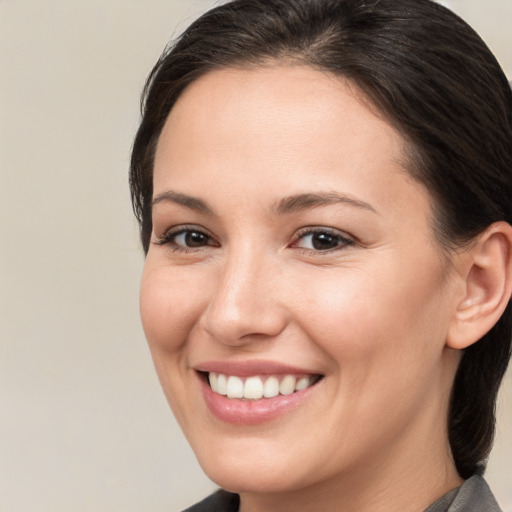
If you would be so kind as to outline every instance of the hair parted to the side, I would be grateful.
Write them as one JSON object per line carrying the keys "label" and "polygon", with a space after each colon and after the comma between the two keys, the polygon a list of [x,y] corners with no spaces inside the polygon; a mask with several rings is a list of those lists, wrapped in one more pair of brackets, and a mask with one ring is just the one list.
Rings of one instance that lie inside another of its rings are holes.
{"label": "hair parted to the side", "polygon": [[[131,162],[130,181],[134,210],[140,224],[143,249],[148,250],[152,228],[151,213],[153,161],[156,145],[167,116],[183,90],[192,82],[211,70],[226,67],[261,65],[285,60],[311,66],[351,80],[402,135],[408,144],[409,170],[412,176],[425,185],[432,195],[436,220],[435,231],[441,246],[449,250],[465,243],[494,222],[504,220],[512,224],[512,91],[496,60],[477,34],[460,18],[431,0],[235,0],[213,9],[194,22],[176,42],[167,48],[149,76],[143,95],[141,123],[134,142]],[[458,472],[464,478],[470,477],[489,455],[494,436],[496,396],[511,355],[512,325],[512,307],[510,303],[500,321],[487,335],[464,352],[454,384],[448,421],[450,445]]]}

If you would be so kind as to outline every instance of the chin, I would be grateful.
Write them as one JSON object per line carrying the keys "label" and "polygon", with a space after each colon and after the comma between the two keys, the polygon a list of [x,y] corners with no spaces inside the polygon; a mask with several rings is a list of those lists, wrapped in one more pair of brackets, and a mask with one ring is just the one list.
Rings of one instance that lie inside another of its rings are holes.
{"label": "chin", "polygon": [[282,443],[279,448],[272,442],[267,443],[253,440],[237,443],[235,438],[231,447],[221,447],[222,443],[213,443],[196,450],[196,455],[203,470],[210,479],[222,488],[235,493],[281,493],[297,490],[308,486],[314,483],[312,476],[319,475],[319,471],[315,471],[307,462],[307,456],[300,452],[300,443],[294,441],[292,453],[283,449]]}
{"label": "chin", "polygon": [[224,489],[234,493],[261,493],[265,494],[280,493],[292,491],[296,490],[301,487],[300,479],[295,475],[291,478],[292,472],[276,465],[271,466],[265,465],[257,466],[248,464],[244,462],[239,465],[218,467],[202,466],[206,474],[211,480]]}

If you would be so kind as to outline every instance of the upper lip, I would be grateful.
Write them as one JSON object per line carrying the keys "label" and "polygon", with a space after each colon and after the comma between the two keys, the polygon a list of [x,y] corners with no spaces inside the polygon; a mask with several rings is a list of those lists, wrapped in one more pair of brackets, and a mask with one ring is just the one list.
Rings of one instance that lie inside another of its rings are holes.
{"label": "upper lip", "polygon": [[297,375],[318,375],[319,373],[309,369],[297,367],[275,361],[257,360],[250,360],[246,361],[212,361],[204,362],[194,366],[195,370],[201,372],[212,372],[235,376],[246,377],[256,375],[296,374]]}

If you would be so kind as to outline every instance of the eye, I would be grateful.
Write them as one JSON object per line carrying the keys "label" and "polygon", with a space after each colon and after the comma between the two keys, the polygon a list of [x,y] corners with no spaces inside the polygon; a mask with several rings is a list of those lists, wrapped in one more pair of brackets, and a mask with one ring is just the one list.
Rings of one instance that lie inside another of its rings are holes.
{"label": "eye", "polygon": [[291,246],[313,251],[320,252],[325,252],[343,248],[354,244],[355,241],[334,230],[326,228],[315,228],[306,230],[299,234],[298,239]]}
{"label": "eye", "polygon": [[173,235],[173,241],[177,246],[190,248],[195,247],[199,247],[204,246],[209,244],[210,237],[204,233],[197,231],[187,230]]}
{"label": "eye", "polygon": [[168,232],[156,242],[159,245],[170,245],[175,250],[180,251],[186,251],[201,248],[207,246],[219,246],[210,235],[199,229],[191,227],[179,227]]}

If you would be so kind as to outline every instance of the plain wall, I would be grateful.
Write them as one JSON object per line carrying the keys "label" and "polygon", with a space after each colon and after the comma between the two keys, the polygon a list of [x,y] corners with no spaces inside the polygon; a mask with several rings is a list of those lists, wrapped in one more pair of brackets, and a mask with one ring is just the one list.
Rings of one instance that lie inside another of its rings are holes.
{"label": "plain wall", "polygon": [[[129,199],[127,174],[130,145],[139,120],[138,99],[145,77],[168,40],[214,2],[183,0],[0,0],[0,508],[0,512],[178,511],[210,492],[215,486],[204,477],[171,414],[156,379],[138,316],[138,284],[143,261]],[[448,3],[480,31],[512,79],[511,23],[512,0],[453,0]],[[512,512],[512,379],[509,374],[502,396],[499,433],[487,476],[505,510]]]}

